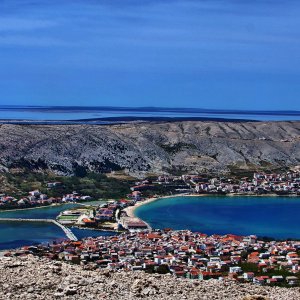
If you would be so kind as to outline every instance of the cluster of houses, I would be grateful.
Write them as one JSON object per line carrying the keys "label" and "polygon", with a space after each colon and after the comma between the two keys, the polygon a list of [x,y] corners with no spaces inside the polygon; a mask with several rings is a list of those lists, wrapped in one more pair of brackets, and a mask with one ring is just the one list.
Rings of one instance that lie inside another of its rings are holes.
{"label": "cluster of houses", "polygon": [[170,273],[177,277],[205,280],[213,278],[221,280],[228,278],[241,282],[251,282],[261,285],[282,285],[293,286],[298,285],[300,276],[299,261],[300,241],[286,241],[282,242],[274,241],[269,242],[257,240],[256,236],[217,235],[209,236],[189,231],[173,231],[169,229],[152,231],[129,232],[113,236],[102,236],[95,238],[88,238],[74,242],[66,240],[45,246],[36,246],[25,247],[15,252],[11,252],[4,255],[20,255],[31,253],[46,256],[52,259],[59,259],[78,264],[86,264],[96,267],[112,270],[142,270],[147,272]]}
{"label": "cluster of houses", "polygon": [[115,212],[117,208],[116,204],[108,204],[107,207],[101,207],[96,211],[95,220],[99,222],[104,221],[113,221],[115,216]]}
{"label": "cluster of houses", "polygon": [[39,190],[29,191],[28,196],[17,199],[14,197],[7,195],[1,195],[0,198],[0,206],[1,208],[12,207],[28,207],[35,206],[48,205],[54,203],[58,203],[62,202],[62,198],[48,198],[48,195],[41,193]]}
{"label": "cluster of houses", "polygon": [[89,196],[83,196],[74,191],[72,194],[63,195],[62,197],[48,197],[48,195],[40,192],[39,190],[34,190],[29,192],[27,196],[19,199],[8,195],[2,194],[0,196],[0,209],[11,208],[24,208],[31,207],[48,205],[56,203],[76,202],[79,201],[87,201],[93,199]]}
{"label": "cluster of houses", "polygon": [[174,192],[206,193],[219,194],[267,194],[290,195],[300,195],[300,171],[290,171],[283,174],[278,174],[254,173],[253,177],[244,177],[240,179],[230,178],[224,177],[210,178],[206,176],[194,175],[170,176],[168,175],[160,176],[150,184],[146,181],[141,182],[133,188],[136,191],[140,191],[148,189],[154,189],[156,185],[161,185],[167,188],[170,187],[174,187]]}

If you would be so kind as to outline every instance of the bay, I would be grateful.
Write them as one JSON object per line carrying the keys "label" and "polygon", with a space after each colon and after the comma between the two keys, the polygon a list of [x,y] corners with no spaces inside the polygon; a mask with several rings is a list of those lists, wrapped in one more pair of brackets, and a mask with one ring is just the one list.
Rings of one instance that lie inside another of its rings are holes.
{"label": "bay", "polygon": [[147,222],[154,228],[160,229],[167,228],[171,228],[175,230],[187,229],[208,234],[227,234],[248,235],[252,234],[280,239],[294,238],[299,240],[300,236],[300,225],[299,221],[300,203],[300,199],[296,197],[267,197],[235,196],[231,197],[227,196],[212,196],[190,197],[176,197],[161,199],[138,207],[135,211],[136,215]]}

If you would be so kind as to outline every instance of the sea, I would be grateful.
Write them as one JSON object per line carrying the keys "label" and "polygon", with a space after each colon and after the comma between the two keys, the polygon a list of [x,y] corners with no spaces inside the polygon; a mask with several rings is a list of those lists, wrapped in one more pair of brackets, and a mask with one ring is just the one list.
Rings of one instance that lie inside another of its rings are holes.
{"label": "sea", "polygon": [[66,124],[78,123],[87,124],[106,124],[133,121],[174,120],[215,120],[250,121],[263,121],[300,120],[300,111],[272,111],[228,110],[212,109],[190,108],[143,107],[134,107],[82,106],[18,106],[0,105],[0,123],[43,123]]}
{"label": "sea", "polygon": [[209,235],[216,234],[225,234],[248,235],[254,234],[260,237],[267,237],[279,239],[300,239],[300,224],[299,220],[300,204],[300,198],[296,197],[268,196],[205,196],[196,197],[184,196],[180,197],[163,198],[138,207],[135,211],[136,215],[150,224],[153,228],[158,229],[171,228],[175,230],[183,230],[187,229],[196,232],[204,233]]}
{"label": "sea", "polygon": [[[28,245],[46,244],[67,238],[61,228],[53,224],[49,223],[17,222],[0,222],[0,250],[17,248]],[[28,219],[32,218],[43,219],[49,218],[54,219],[58,216],[61,211],[76,207],[76,204],[65,204],[63,205],[42,207],[40,208],[9,211],[4,211],[0,212],[0,218],[19,218]],[[71,230],[75,235],[79,239],[86,237],[106,236],[115,235],[116,233],[108,231],[103,231],[88,229],[71,228]]]}

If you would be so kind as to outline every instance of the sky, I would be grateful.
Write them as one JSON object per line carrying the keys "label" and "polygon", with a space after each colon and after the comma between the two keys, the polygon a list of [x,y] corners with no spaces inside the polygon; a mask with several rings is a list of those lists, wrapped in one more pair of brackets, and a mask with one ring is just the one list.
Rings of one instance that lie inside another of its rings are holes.
{"label": "sky", "polygon": [[0,105],[65,105],[191,107],[221,109],[300,110],[300,2],[295,0],[139,0],[0,0]]}

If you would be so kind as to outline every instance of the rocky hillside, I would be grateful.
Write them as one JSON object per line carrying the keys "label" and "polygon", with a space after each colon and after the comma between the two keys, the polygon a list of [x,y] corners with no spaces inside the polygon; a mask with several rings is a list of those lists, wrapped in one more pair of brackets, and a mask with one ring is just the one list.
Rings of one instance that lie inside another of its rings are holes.
{"label": "rocky hillside", "polygon": [[104,172],[112,170],[123,170],[129,174],[139,177],[149,174],[170,173],[191,171],[224,173],[233,170],[246,170],[282,168],[300,165],[300,122],[216,122],[187,121],[183,122],[167,122],[131,123],[119,125],[10,125],[0,125],[0,168],[4,170],[15,168],[22,168],[52,170],[61,174],[70,174],[87,169],[99,172]]}
{"label": "rocky hillside", "polygon": [[238,284],[232,281],[223,281],[214,280],[204,281],[180,279],[176,279],[171,275],[147,274],[143,272],[127,272],[123,271],[114,273],[107,270],[96,269],[94,270],[86,270],[77,265],[70,265],[56,261],[50,261],[46,259],[40,259],[30,256],[15,258],[0,258],[0,299],[14,300],[17,299],[28,300],[34,299],[41,300],[45,299],[49,300],[56,299],[108,299],[112,300],[131,299],[149,299],[153,300],[158,299],[162,300],[166,299],[183,300],[181,299],[232,300],[282,300],[284,299],[295,300],[300,298],[300,292],[299,288],[264,287],[255,285],[245,284]]}

